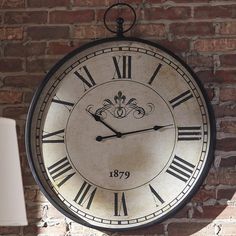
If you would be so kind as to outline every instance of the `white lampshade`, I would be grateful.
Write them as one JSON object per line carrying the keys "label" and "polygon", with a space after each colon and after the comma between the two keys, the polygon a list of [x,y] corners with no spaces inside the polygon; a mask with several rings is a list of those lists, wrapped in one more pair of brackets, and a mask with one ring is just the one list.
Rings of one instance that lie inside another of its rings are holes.
{"label": "white lampshade", "polygon": [[27,225],[27,221],[23,189],[22,179],[17,139],[16,130],[16,124],[14,120],[5,118],[0,118],[0,226],[12,226]]}

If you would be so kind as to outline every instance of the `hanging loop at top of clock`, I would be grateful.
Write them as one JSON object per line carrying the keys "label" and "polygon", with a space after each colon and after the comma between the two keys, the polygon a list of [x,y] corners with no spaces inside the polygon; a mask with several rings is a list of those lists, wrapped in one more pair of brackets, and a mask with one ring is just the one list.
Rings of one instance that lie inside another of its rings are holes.
{"label": "hanging loop at top of clock", "polygon": [[[116,34],[118,37],[122,37],[124,36],[123,34],[129,31],[133,27],[136,22],[136,14],[134,8],[130,5],[126,3],[117,3],[112,5],[105,11],[103,21],[104,19],[104,24],[107,30],[111,32]],[[113,29],[108,26],[107,21],[108,17],[111,18],[111,19],[114,17],[115,13],[116,9],[118,14],[118,15],[116,19],[115,18],[116,24],[116,30]],[[133,17],[131,25],[126,29],[124,29],[124,24],[125,20],[124,17],[126,16],[130,17],[128,16],[133,15]],[[128,14],[130,13],[127,11],[131,11],[132,14]],[[110,17],[109,16],[110,13]]]}

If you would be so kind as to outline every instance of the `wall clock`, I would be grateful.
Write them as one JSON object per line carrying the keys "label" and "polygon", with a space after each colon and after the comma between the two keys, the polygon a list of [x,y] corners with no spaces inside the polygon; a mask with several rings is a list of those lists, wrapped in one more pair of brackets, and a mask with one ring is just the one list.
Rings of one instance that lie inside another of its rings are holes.
{"label": "wall clock", "polygon": [[205,177],[212,161],[215,134],[214,121],[210,106],[204,90],[193,71],[181,60],[170,51],[153,42],[135,38],[116,37],[95,41],[85,45],[66,56],[53,67],[34,96],[28,115],[26,129],[26,145],[29,162],[34,176],[42,191],[53,205],[65,215],[75,221],[84,225],[100,229],[113,230],[131,229],[146,226],[157,222],[161,222],[181,208],[193,195],[201,184]]}

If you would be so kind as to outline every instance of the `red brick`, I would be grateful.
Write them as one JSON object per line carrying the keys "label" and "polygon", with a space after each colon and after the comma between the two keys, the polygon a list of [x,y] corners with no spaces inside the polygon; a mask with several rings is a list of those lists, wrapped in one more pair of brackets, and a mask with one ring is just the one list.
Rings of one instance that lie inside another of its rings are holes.
{"label": "red brick", "polygon": [[81,25],[82,26],[75,27],[73,35],[73,38],[80,39],[92,39],[104,37],[106,30],[104,26],[98,25],[85,26]]}
{"label": "red brick", "polygon": [[25,0],[0,0],[0,4],[1,8],[24,8],[25,6]]}
{"label": "red brick", "polygon": [[18,76],[9,76],[4,78],[3,81],[4,85],[8,87],[28,88],[36,88],[40,83],[43,79],[43,76],[35,75],[22,75]]}
{"label": "red brick", "polygon": [[5,235],[3,236],[7,235],[11,235],[15,234],[13,235],[18,234],[16,235],[20,234],[20,227],[0,227],[0,231],[1,235]]}
{"label": "red brick", "polygon": [[37,11],[23,12],[19,12],[16,11],[12,12],[7,12],[5,13],[4,22],[7,24],[27,24],[29,23],[42,24],[47,22],[47,12],[45,11]]}
{"label": "red brick", "polygon": [[37,189],[29,188],[25,188],[24,192],[25,200],[28,201],[34,202],[36,198],[37,193]]}
{"label": "red brick", "polygon": [[188,39],[177,39],[172,41],[164,40],[159,40],[158,43],[168,49],[174,52],[174,53],[187,52],[190,50],[190,40]]}
{"label": "red brick", "polygon": [[166,35],[165,25],[163,24],[142,24],[135,26],[132,30],[132,35],[135,37],[143,37],[141,36],[145,35],[145,37],[165,37]]}
{"label": "red brick", "polygon": [[197,72],[197,74],[200,80],[205,83],[207,82],[224,83],[232,83],[236,82],[236,70],[229,70],[231,71],[225,70],[219,70],[214,73],[211,71],[201,71]]}
{"label": "red brick", "polygon": [[0,27],[0,40],[19,40],[23,39],[23,28],[21,27]]}
{"label": "red brick", "polygon": [[200,189],[199,189],[197,193],[196,193],[192,199],[193,201],[198,202],[202,202],[206,201],[210,199],[215,199],[216,197],[216,193],[215,189],[205,190],[207,189],[202,188]]}
{"label": "red brick", "polygon": [[13,104],[20,103],[22,100],[22,94],[23,96],[22,92],[12,91],[6,91],[2,90],[4,91],[0,91],[0,104]]}
{"label": "red brick", "polygon": [[48,47],[47,54],[52,55],[64,55],[75,49],[81,45],[80,43],[76,43],[76,44],[69,42],[50,42]]}
{"label": "red brick", "polygon": [[70,6],[70,0],[39,0],[41,1],[37,0],[28,0],[28,5],[26,6],[31,7],[35,7],[33,8],[42,7],[66,7]]}
{"label": "red brick", "polygon": [[225,55],[221,55],[220,58],[221,64],[222,66],[231,67],[236,67],[236,54],[229,54]]}
{"label": "red brick", "polygon": [[232,156],[225,158],[221,158],[220,165],[222,167],[229,167],[236,166],[236,156]]}
{"label": "red brick", "polygon": [[203,206],[203,213],[198,212],[200,211],[195,211],[194,214],[194,218],[209,219],[213,220],[218,219],[231,220],[236,219],[236,214],[235,207],[225,206],[219,205],[215,205],[217,206]]}
{"label": "red brick", "polygon": [[73,6],[74,4],[74,6],[85,7],[89,7],[108,6],[109,4],[109,0],[74,0]]}
{"label": "red brick", "polygon": [[236,189],[234,188],[228,188],[224,189],[219,189],[217,193],[217,198],[218,200],[222,199],[235,200],[236,200]]}
{"label": "red brick", "polygon": [[219,28],[219,33],[223,35],[232,35],[236,34],[236,22],[226,22],[224,23],[219,23],[220,27]]}
{"label": "red brick", "polygon": [[47,40],[54,39],[62,39],[69,38],[69,27],[65,26],[30,26],[32,27],[28,27],[27,32],[28,38],[33,39],[31,40],[36,40],[49,39]]}
{"label": "red brick", "polygon": [[19,119],[23,117],[25,119],[27,112],[28,111],[27,107],[6,107],[8,108],[4,108],[3,111],[3,116],[9,118],[18,119],[19,117]]}
{"label": "red brick", "polygon": [[219,5],[217,6],[205,6],[195,7],[194,10],[194,17],[196,18],[203,19],[228,18],[234,18],[236,17],[236,13],[235,9],[236,5]]}
{"label": "red brick", "polygon": [[144,9],[144,19],[147,20],[161,20],[165,19],[172,20],[183,19],[187,19],[191,17],[191,9],[188,7],[177,7],[161,8],[157,8],[151,7],[153,8],[148,8]]}
{"label": "red brick", "polygon": [[52,23],[60,24],[61,23],[70,24],[79,23],[90,22],[94,20],[95,14],[93,10],[79,10],[75,11],[56,11],[50,12],[50,18],[49,22]]}
{"label": "red brick", "polygon": [[[106,20],[107,23],[115,23],[118,16],[123,18],[125,21],[126,22],[131,22],[133,19],[133,15],[129,9],[125,8],[121,11],[118,11],[120,10],[115,8],[113,9],[112,9],[107,13]],[[106,9],[97,9],[96,12],[96,21],[101,22],[103,22],[103,20]],[[138,14],[138,12],[135,13]]]}
{"label": "red brick", "polygon": [[10,43],[5,46],[4,51],[4,55],[7,56],[20,56],[24,57],[40,55],[44,55],[46,48],[46,43],[34,43],[28,42],[30,43],[13,43],[15,44]]}
{"label": "red brick", "polygon": [[168,231],[168,235],[173,236],[183,236],[198,235],[196,234],[203,235],[214,235],[214,227],[210,226],[209,225],[208,227],[209,223],[193,222],[186,223],[180,222],[182,223],[171,223],[169,224],[167,229]]}
{"label": "red brick", "polygon": [[219,118],[222,117],[229,116],[236,117],[236,107],[235,102],[230,103],[218,105],[217,106],[215,105],[213,106],[215,114],[215,116]]}
{"label": "red brick", "polygon": [[[212,0],[172,0],[172,2],[179,3],[207,3],[211,1]],[[149,0],[149,3],[154,3],[152,4],[158,3],[162,3],[169,2],[169,0]]]}
{"label": "red brick", "polygon": [[147,228],[135,230],[131,230],[122,232],[121,236],[125,235],[129,236],[133,235],[134,236],[134,235],[138,236],[138,235],[142,236],[143,235],[147,235],[147,231],[149,236],[154,235],[164,235],[164,226],[161,224],[155,224],[153,225],[148,227],[148,230]]}
{"label": "red brick", "polygon": [[30,59],[32,60],[27,60],[26,65],[26,71],[29,72],[38,72],[45,73],[49,70],[50,70],[53,65],[59,60],[57,59]]}
{"label": "red brick", "polygon": [[22,60],[18,59],[0,59],[0,71],[3,72],[18,72],[23,70],[23,65]]}
{"label": "red brick", "polygon": [[[24,96],[23,101],[26,103],[31,103],[32,99],[34,95],[34,93],[30,92],[24,92]],[[37,87],[36,85],[35,89]]]}
{"label": "red brick", "polygon": [[[104,7],[104,6],[108,7],[115,3],[117,3],[117,1],[115,0],[74,0],[73,3],[74,6],[85,7]],[[142,0],[126,0],[125,3],[132,4],[137,4],[142,3]]]}
{"label": "red brick", "polygon": [[178,36],[199,36],[214,35],[215,31],[212,23],[208,22],[191,22],[187,23],[174,23],[170,25],[170,32]]}
{"label": "red brick", "polygon": [[[29,168],[29,167],[26,168],[27,167],[24,167],[24,168],[23,170],[22,168],[22,173],[23,173],[22,177],[23,181],[23,186],[28,187],[28,186],[32,187],[30,186],[35,186],[37,185]],[[29,216],[27,214],[27,216],[29,220]],[[28,166],[28,164],[28,162],[24,162],[27,163]],[[24,166],[27,166],[25,164]]]}
{"label": "red brick", "polygon": [[227,138],[223,139],[217,140],[216,147],[217,150],[226,151],[235,151],[236,143],[236,138]]}
{"label": "red brick", "polygon": [[212,67],[213,65],[213,61],[211,56],[207,56],[197,55],[195,56],[188,56],[188,58],[187,62],[190,66],[195,67]]}
{"label": "red brick", "polygon": [[236,121],[233,121],[227,120],[225,121],[221,121],[220,124],[220,131],[226,133],[232,133],[236,134]]}
{"label": "red brick", "polygon": [[236,88],[221,88],[220,93],[220,100],[223,101],[232,101],[236,102]]}
{"label": "red brick", "polygon": [[194,49],[200,52],[209,52],[226,51],[231,51],[236,49],[236,39],[234,38],[223,38],[219,39],[200,39],[195,41],[194,44]]}

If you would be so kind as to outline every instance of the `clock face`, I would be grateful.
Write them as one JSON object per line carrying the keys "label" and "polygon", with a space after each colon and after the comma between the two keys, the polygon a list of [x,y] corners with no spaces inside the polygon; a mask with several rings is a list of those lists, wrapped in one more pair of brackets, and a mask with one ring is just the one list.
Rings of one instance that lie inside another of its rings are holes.
{"label": "clock face", "polygon": [[136,228],[156,222],[161,222],[185,204],[202,182],[211,163],[214,135],[211,114],[201,87],[195,76],[186,65],[170,52],[155,44],[142,40],[127,38],[123,39],[107,39],[87,45],[73,52],[59,62],[49,73],[33,99],[27,122],[26,136],[27,152],[31,168],[36,179],[42,190],[55,207],[75,221],[95,228],[114,229],[123,229]]}

